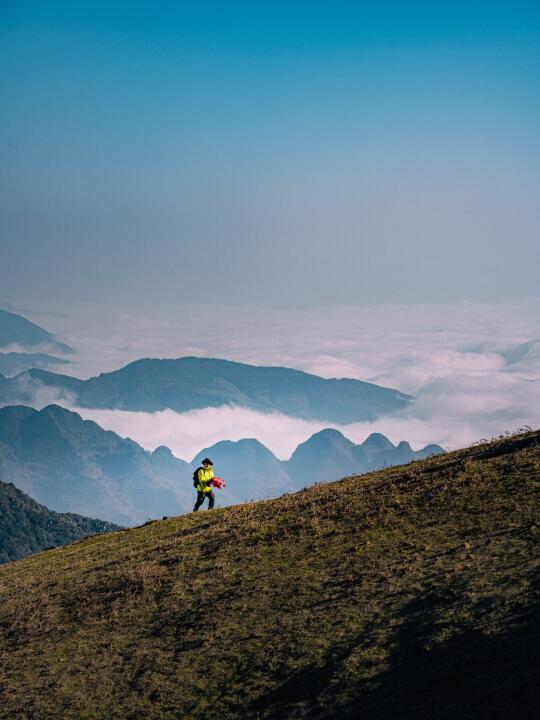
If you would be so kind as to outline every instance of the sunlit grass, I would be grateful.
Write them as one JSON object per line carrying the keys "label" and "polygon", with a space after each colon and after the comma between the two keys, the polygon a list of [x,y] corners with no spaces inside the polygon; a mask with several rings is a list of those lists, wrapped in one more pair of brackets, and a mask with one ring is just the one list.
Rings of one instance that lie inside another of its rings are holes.
{"label": "sunlit grass", "polygon": [[528,432],[419,462],[329,484],[321,484],[294,495],[149,523],[145,526],[92,538],[0,567],[0,718],[299,718],[513,718],[524,712],[535,691],[534,622],[537,617],[538,486],[540,475],[540,432]]}

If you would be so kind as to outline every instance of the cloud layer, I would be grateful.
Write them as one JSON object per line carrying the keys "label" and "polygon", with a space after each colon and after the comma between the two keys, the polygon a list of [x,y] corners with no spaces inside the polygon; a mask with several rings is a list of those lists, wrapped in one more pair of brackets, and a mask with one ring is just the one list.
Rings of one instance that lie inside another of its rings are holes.
{"label": "cloud layer", "polygon": [[[440,306],[356,306],[292,310],[261,307],[196,306],[160,306],[128,307],[89,305],[74,307],[69,317],[56,312],[65,308],[45,307],[46,317],[36,313],[29,316],[78,349],[78,365],[71,365],[68,372],[81,377],[112,370],[141,357],[213,356],[257,364],[290,366],[327,377],[353,377],[392,387],[416,396],[413,405],[404,412],[372,422],[337,427],[354,441],[361,442],[372,431],[382,432],[393,441],[409,440],[415,449],[434,441],[450,449],[525,426],[540,427],[540,300],[498,305],[463,304]],[[185,460],[217,440],[256,437],[282,458],[288,457],[297,444],[329,423],[311,423],[279,415],[225,407],[180,414],[169,411],[154,414],[113,411],[79,410],[82,414],[150,449],[164,443]]]}

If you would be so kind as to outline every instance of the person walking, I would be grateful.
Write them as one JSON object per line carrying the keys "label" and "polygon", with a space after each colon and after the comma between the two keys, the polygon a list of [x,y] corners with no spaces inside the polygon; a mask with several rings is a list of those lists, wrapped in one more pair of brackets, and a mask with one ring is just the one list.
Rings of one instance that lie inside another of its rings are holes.
{"label": "person walking", "polygon": [[208,509],[214,508],[215,498],[212,488],[212,480],[214,477],[212,461],[208,458],[204,458],[202,461],[202,467],[199,467],[196,472],[196,479],[197,499],[193,511],[197,511],[203,503],[206,497],[208,499]]}

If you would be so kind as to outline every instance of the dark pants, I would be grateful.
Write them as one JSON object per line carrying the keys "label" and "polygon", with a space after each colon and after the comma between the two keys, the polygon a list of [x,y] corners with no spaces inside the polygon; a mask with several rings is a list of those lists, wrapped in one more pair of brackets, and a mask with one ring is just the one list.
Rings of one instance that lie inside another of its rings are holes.
{"label": "dark pants", "polygon": [[200,491],[197,491],[197,499],[193,511],[197,511],[203,503],[206,497],[209,500],[208,509],[214,508],[215,498],[214,494],[212,490],[209,490],[204,492]]}

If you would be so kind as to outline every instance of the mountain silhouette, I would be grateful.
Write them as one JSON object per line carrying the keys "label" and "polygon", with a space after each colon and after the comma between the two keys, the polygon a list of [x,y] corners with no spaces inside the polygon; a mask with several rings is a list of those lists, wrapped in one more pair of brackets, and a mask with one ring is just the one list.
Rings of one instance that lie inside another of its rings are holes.
{"label": "mountain silhouette", "polygon": [[11,379],[11,395],[5,387],[0,398],[3,402],[31,404],[36,389],[51,386],[59,392],[70,392],[77,407],[114,409],[153,412],[169,408],[178,412],[227,405],[243,407],[262,412],[278,412],[303,419],[342,423],[367,420],[402,409],[408,405],[411,398],[399,391],[352,379],[326,379],[297,370],[281,367],[264,367],[217,359],[186,357],[177,359],[141,359],[113,372],[103,373],[86,381],[42,370],[30,370]]}
{"label": "mountain silhouette", "polygon": [[358,447],[335,429],[325,429],[313,435],[307,440],[298,446],[289,460],[284,463],[288,473],[295,481],[297,488],[313,483],[317,480],[322,481],[331,478],[335,479],[353,474],[357,471],[363,459],[358,451]]}
{"label": "mountain silhouette", "polygon": [[61,364],[69,364],[71,361],[43,353],[31,353],[9,352],[7,353],[0,353],[0,373],[6,377],[10,377],[29,369],[36,368],[44,369]]}
{"label": "mountain silhouette", "polygon": [[222,504],[235,502],[235,497],[244,501],[266,497],[271,497],[294,490],[294,486],[282,464],[274,454],[256,439],[243,439],[237,442],[231,441],[222,441],[202,450],[192,461],[192,465],[198,466],[203,458],[209,456],[215,464],[215,474],[225,479],[228,484],[224,489],[219,491],[219,499]]}
{"label": "mountain silhouette", "polygon": [[10,483],[0,482],[0,563],[11,561],[53,546],[59,546],[94,534],[119,530],[119,526],[101,520],[97,520],[70,513],[57,513],[38,503]]}
{"label": "mountain silhouette", "polygon": [[0,375],[0,404],[7,405],[26,405],[31,406],[35,404],[42,405],[43,398],[48,398],[51,404],[58,401],[66,401],[71,404],[76,401],[78,391],[84,381],[65,375],[55,373],[45,370],[33,368],[22,372],[11,378],[6,378]]}
{"label": "mountain silhouette", "polygon": [[92,421],[83,420],[78,414],[52,404],[40,411],[25,406],[10,406],[0,409],[0,476],[8,478],[18,487],[37,501],[59,512],[75,512],[91,517],[96,517],[123,525],[131,525],[148,519],[187,511],[193,504],[191,481],[192,469],[187,463],[160,449],[151,454],[129,439],[123,439],[114,433],[103,429]]}
{"label": "mountain silhouette", "polygon": [[286,470],[297,488],[318,480],[326,482],[346,475],[359,474],[416,460],[442,453],[443,449],[437,445],[430,445],[415,453],[407,442],[402,442],[396,447],[381,433],[373,433],[361,444],[355,444],[346,438],[336,429],[325,429],[313,435],[296,449],[289,460],[284,463]]}
{"label": "mountain silhouette", "polygon": [[5,347],[14,344],[24,347],[31,347],[43,345],[54,351],[68,353],[72,352],[72,348],[65,344],[60,342],[52,335],[49,332],[20,315],[0,309],[0,347]]}
{"label": "mountain silhouette", "polygon": [[269,450],[256,439],[244,439],[238,442],[222,441],[200,451],[192,461],[192,465],[198,465],[204,457],[209,456],[214,463],[215,473],[227,482],[227,491],[220,491],[219,498],[225,500],[229,493],[234,494],[235,502],[267,497],[274,497],[285,492],[295,491],[317,482],[327,482],[352,474],[361,474],[373,470],[405,463],[442,453],[443,449],[435,443],[415,452],[407,442],[402,442],[396,447],[382,434],[373,434],[361,445],[354,444],[336,429],[329,428],[316,433],[297,447],[288,461],[281,461]]}
{"label": "mountain silhouette", "polygon": [[210,456],[214,463],[215,473],[226,481],[226,488],[216,492],[219,506],[276,496],[303,488],[317,481],[327,481],[417,459],[442,452],[442,448],[433,444],[415,453],[406,442],[395,447],[382,435],[371,435],[363,445],[356,445],[332,428],[317,433],[299,446],[288,461],[282,461],[256,439],[243,439],[239,441],[221,441],[200,451],[190,464],[175,457],[167,447],[162,446],[150,453],[130,439],[123,439],[92,421],[83,420],[79,414],[51,404],[39,411],[27,406],[8,406],[0,409],[0,475],[9,478],[20,489],[52,509],[62,512],[75,512],[124,525],[130,525],[166,515],[186,513],[192,509],[194,500],[192,474],[204,456]]}

